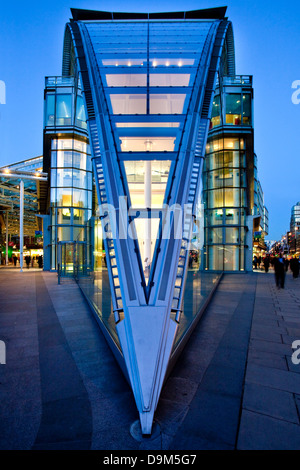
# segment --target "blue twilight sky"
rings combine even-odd
[[[299,170],[300,144],[300,106],[292,103],[292,82],[300,79],[300,0],[287,2],[275,0],[153,0],[149,2],[138,0],[119,1],[80,0],[22,1],[18,0],[13,2],[2,2],[0,22],[0,79],[6,84],[6,104],[0,104],[0,166],[42,154],[43,100],[44,77],[48,75],[61,75],[61,68],[64,27],[71,15],[69,7],[115,11],[181,11],[228,5],[227,14],[233,24],[236,52],[236,74],[250,74],[254,76],[254,104],[255,150],[258,156],[258,170],[265,197],[265,203],[269,210],[269,239],[279,239],[289,227],[291,206],[300,200]]]

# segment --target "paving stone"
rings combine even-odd
[[[251,337],[253,339],[257,339],[274,342],[281,343],[282,343],[281,335],[280,332],[274,332],[274,327],[272,332],[268,327],[268,329],[264,328],[262,329],[252,328]]]
[[[277,343],[269,341],[255,339],[251,339],[250,342],[250,350],[256,351],[260,351],[262,353],[267,352],[265,353],[270,353],[282,355],[289,354],[290,350],[290,346],[282,343]]]
[[[246,383],[254,383],[285,391],[288,391],[292,393],[297,393],[300,389],[300,375],[289,371],[285,371],[262,366],[259,366],[255,364],[248,364],[246,375]]]
[[[276,354],[265,352],[258,351],[254,350],[249,350],[248,355],[248,364],[255,364],[272,368],[284,370],[288,370],[288,367],[286,361],[286,356],[282,354]]]
[[[237,447],[238,450],[299,450],[300,446],[300,434],[298,425],[285,421],[273,418],[260,414],[249,411],[243,410],[241,420],[240,429]]]
[[[292,362],[292,354],[288,356],[286,356],[286,360],[288,368],[288,370],[289,370],[294,373],[300,373],[300,363],[296,364]],[[297,355],[297,362],[300,358],[300,355]]]
[[[299,419],[293,394],[291,393],[255,384],[249,383],[245,385],[243,403],[243,408],[248,410],[267,415],[272,417],[299,424]]]

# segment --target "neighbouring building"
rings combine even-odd
[[[299,234],[300,228],[300,202],[297,202],[296,204],[292,206],[291,212],[290,225],[290,232],[288,233],[289,249],[290,253],[299,255],[300,253],[300,232]]]

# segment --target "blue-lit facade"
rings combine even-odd
[[[154,14],[129,14],[72,10],[73,18],[66,26],[62,77],[47,77],[45,86],[44,171],[48,171],[50,178],[47,214],[44,219],[48,240],[44,245],[46,268],[75,276],[132,387],[140,417],[142,433],[149,434],[164,378],[177,358],[223,270],[247,270],[247,249],[252,251],[254,167],[253,159],[252,88],[251,77],[236,77],[232,25],[225,17],[225,8],[198,11]]]

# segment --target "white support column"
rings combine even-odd
[[[20,270],[22,273],[23,269],[23,251],[24,241],[23,228],[24,208],[24,181],[20,179],[20,231],[19,235],[20,239]]]
[[[6,223],[5,221],[6,225],[6,267],[8,264],[8,210],[6,210]]]
[[[152,171],[152,166],[151,161],[145,161],[145,171],[144,188],[144,192],[145,208],[151,208],[151,187],[152,179],[151,175]],[[144,249],[144,263],[147,257],[148,259],[148,264],[150,264],[151,258],[151,218],[145,219],[145,226]]]

